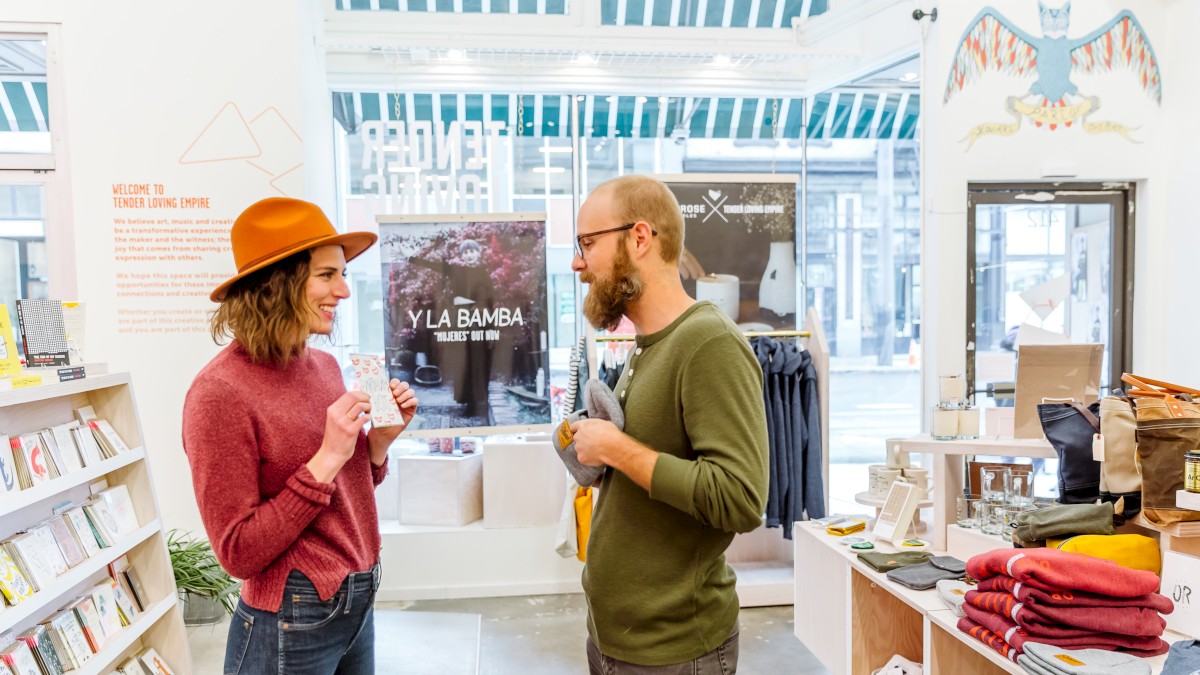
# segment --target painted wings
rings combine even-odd
[[[1144,30],[1130,11],[1124,10],[1115,16],[1109,23],[1090,34],[1075,41],[1071,53],[1073,71],[1081,72],[1109,72],[1125,68],[1133,70],[1141,86],[1156,102],[1161,104],[1161,77],[1157,59]]]
[[[949,100],[953,94],[961,90],[968,84],[981,77],[985,71],[992,70],[1023,76],[1035,74],[1037,53],[1033,37],[1015,26],[996,10],[986,6],[972,21],[960,40],[950,71],[944,95],[944,102]]]

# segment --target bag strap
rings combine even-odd
[[[1133,386],[1133,390],[1127,390],[1127,394],[1131,396],[1168,396],[1178,394],[1186,394],[1194,396],[1200,396],[1200,390],[1130,374],[1125,372],[1122,376],[1122,381]]]
[[[1073,401],[1068,404],[1081,414],[1091,425],[1098,434],[1100,431],[1100,422],[1096,416],[1088,409],[1088,407],[1078,402]]]
[[[1133,386],[1125,391],[1130,398],[1154,398],[1163,401],[1172,417],[1181,418],[1185,415],[1178,396],[1183,396],[1190,402],[1192,396],[1200,396],[1200,391],[1173,384],[1136,376],[1125,372],[1121,380]],[[1159,390],[1153,387],[1162,387]]]

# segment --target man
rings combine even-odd
[[[761,368],[737,327],[710,302],[695,302],[683,289],[678,272],[684,232],[678,203],[665,185],[647,176],[625,176],[605,182],[594,190],[579,211],[576,255],[572,267],[590,287],[583,311],[595,328],[611,329],[626,315],[636,327],[636,343],[614,392],[625,414],[624,432],[606,420],[584,419],[571,426],[580,462],[607,466],[593,520],[583,584],[589,607],[587,652],[591,673],[735,672],[738,652],[738,604],[734,574],[723,557],[736,532],[748,532],[760,526],[768,488],[768,447]]]

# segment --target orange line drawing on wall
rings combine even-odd
[[[303,194],[303,174],[298,170],[304,165],[302,163],[295,166],[274,178],[270,181],[270,185],[283,196],[291,196]]]
[[[235,103],[228,100],[188,147],[180,158],[178,163],[189,164],[246,159],[260,156],[262,151],[243,115]]]
[[[295,196],[303,193],[302,172],[297,171],[303,164],[303,145],[302,138],[279,110],[273,106],[266,107],[247,122],[235,102],[227,101],[180,157],[180,164],[195,164],[225,161],[241,161],[268,177],[268,184],[276,191],[285,196]]]

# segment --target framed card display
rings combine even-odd
[[[897,480],[892,483],[884,503],[875,522],[872,531],[877,537],[891,542],[897,545],[904,540],[912,523],[913,515],[917,507],[919,499],[918,487],[913,484]]]
[[[63,310],[61,301],[51,300],[17,300],[17,311],[27,365],[31,367],[57,367],[69,365],[69,354]]]

